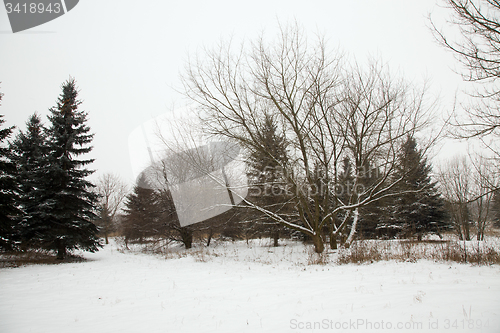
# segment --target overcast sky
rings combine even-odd
[[[131,184],[134,178],[128,141],[130,134],[142,123],[185,104],[184,98],[173,88],[179,88],[179,77],[183,70],[187,56],[230,36],[236,41],[257,36],[262,30],[271,35],[277,30],[278,22],[297,21],[307,32],[324,34],[332,47],[338,46],[359,62],[365,61],[369,55],[379,57],[410,80],[420,84],[425,77],[431,80],[431,94],[441,96],[443,111],[449,111],[454,94],[461,84],[461,78],[453,71],[458,65],[453,56],[436,44],[429,29],[427,16],[431,13],[438,22],[443,23],[448,12],[438,6],[439,0],[325,0],[295,1],[291,0],[215,1],[179,1],[81,0],[75,8],[60,18],[24,32],[12,34],[5,9],[0,7],[0,90],[4,95],[0,112],[8,124],[22,128],[29,115],[36,111],[45,117],[61,92],[61,84],[71,76],[77,80],[83,109],[88,112],[90,125],[95,135],[93,156],[96,160],[92,167],[97,170],[96,176],[106,172],[115,172]]]

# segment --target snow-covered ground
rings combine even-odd
[[[468,264],[442,263],[421,260],[416,263],[391,261],[360,265],[310,264],[317,259],[310,249],[299,243],[288,242],[286,246],[273,248],[264,243],[252,242],[221,243],[210,249],[196,248],[189,251],[173,251],[167,255],[154,255],[123,251],[114,242],[97,253],[84,253],[87,262],[0,269],[0,333],[45,332],[49,333],[130,332],[413,332],[500,332],[500,266],[473,266]]]

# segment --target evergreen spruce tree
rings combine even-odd
[[[21,212],[18,207],[18,185],[16,181],[15,174],[16,170],[15,165],[11,160],[10,148],[5,141],[12,133],[14,127],[0,128],[0,249],[11,250],[15,248],[19,241],[18,218]],[[0,126],[4,123],[3,115],[0,115]],[[0,102],[3,95],[0,93]]]
[[[420,241],[423,235],[428,234],[438,234],[449,227],[445,219],[444,201],[441,196],[436,187],[436,182],[433,182],[430,176],[431,168],[422,152],[418,150],[416,140],[412,137],[408,137],[406,141],[402,146],[399,156],[399,162],[394,178],[402,178],[394,190],[398,192],[409,191],[391,198],[393,199],[387,201],[387,205],[384,209],[386,212],[384,220],[379,227],[391,230],[398,236],[408,238],[416,236]]]
[[[50,109],[49,119],[51,124],[47,131],[48,137],[48,157],[45,187],[43,196],[48,199],[45,201],[44,222],[43,228],[37,230],[36,241],[42,244],[44,248],[56,250],[58,259],[63,259],[68,250],[81,249],[93,252],[97,251],[100,246],[97,236],[98,229],[92,222],[97,216],[93,213],[97,203],[97,195],[91,191],[93,185],[85,178],[95,172],[85,167],[93,161],[92,159],[80,160],[76,157],[89,153],[93,147],[87,146],[92,142],[93,135],[86,124],[87,114],[79,109],[81,102],[78,98],[78,93],[74,79],[70,79],[62,85],[62,92],[57,101],[57,105]]]
[[[159,195],[152,189],[148,186],[144,186],[145,179],[143,174],[134,187],[132,192],[126,197],[125,206],[125,212],[123,224],[123,231],[126,243],[130,241],[137,240],[141,242],[147,237],[159,235],[165,230],[165,224],[160,220],[161,212],[159,203],[161,202]]]
[[[43,246],[38,242],[41,235],[46,227],[46,222],[47,207],[45,203],[47,199],[47,186],[48,152],[47,139],[44,127],[40,118],[37,114],[33,114],[28,120],[26,124],[26,132],[19,132],[12,144],[12,160],[16,165],[17,171],[16,175],[19,186],[19,205],[23,211],[23,215],[20,225],[20,233],[22,241],[25,246],[38,247]]]
[[[277,127],[274,120],[271,115],[266,114],[262,126],[256,134],[259,143],[261,147],[254,147],[247,164],[248,168],[247,174],[249,179],[250,189],[250,199],[253,203],[263,207],[273,212],[282,214],[287,212],[291,208],[287,203],[291,198],[287,197],[285,189],[286,181],[282,172],[282,166],[287,163],[287,146],[285,138],[277,132]],[[278,246],[278,241],[281,235],[291,232],[274,221],[270,221],[265,215],[254,211],[250,214],[254,221],[252,228],[254,233],[267,236],[272,237],[274,241],[274,246]]]

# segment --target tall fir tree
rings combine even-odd
[[[62,92],[57,101],[57,105],[50,109],[49,119],[51,124],[47,131],[48,137],[48,163],[44,196],[47,198],[43,230],[38,230],[37,239],[45,248],[57,251],[57,258],[63,259],[68,250],[79,249],[95,252],[101,245],[97,237],[98,228],[91,222],[96,218],[94,211],[97,204],[97,195],[90,190],[95,186],[85,179],[95,171],[85,168],[88,164],[92,163],[93,159],[76,159],[80,156],[89,153],[92,148],[90,144],[93,137],[87,124],[87,113],[78,109],[82,102],[78,98],[78,94],[75,79],[70,79],[62,85]]]
[[[271,115],[265,114],[262,124],[256,134],[260,147],[254,147],[247,163],[248,170],[247,174],[251,188],[250,195],[250,200],[255,204],[261,206],[274,213],[285,214],[290,210],[290,204],[287,204],[291,198],[287,196],[285,191],[286,181],[285,176],[282,171],[287,162],[287,144],[284,136],[279,134],[275,121]],[[274,246],[278,246],[278,241],[281,235],[288,234],[290,230],[273,221],[271,221],[264,215],[253,210],[250,215],[254,222],[251,227],[253,232],[262,235],[272,237],[274,241]]]
[[[385,213],[379,227],[389,233],[401,237],[409,238],[417,236],[418,241],[422,239],[423,235],[428,234],[439,234],[444,230],[449,229],[449,225],[445,220],[446,215],[444,207],[444,201],[431,178],[431,168],[423,154],[423,152],[417,149],[417,143],[415,138],[409,136],[402,146],[398,159],[400,159],[394,176],[395,179],[403,178],[394,189],[395,192],[402,192],[402,194],[397,195],[386,201],[384,209]]]
[[[17,204],[18,198],[18,184],[15,175],[16,170],[15,165],[11,159],[10,148],[6,141],[12,133],[14,127],[0,128],[0,249],[9,250],[15,249],[19,243],[18,219],[21,213]],[[2,115],[0,115],[0,125],[5,123]],[[2,98],[2,94],[0,94],[0,102]]]
[[[16,136],[15,140],[11,143],[12,155],[12,160],[16,165],[17,171],[16,175],[19,186],[19,205],[23,212],[19,230],[23,244],[28,247],[41,247],[42,244],[36,243],[46,227],[46,215],[48,214],[46,202],[48,198],[47,184],[48,156],[48,150],[46,130],[39,116],[35,113],[27,120],[25,132],[19,132]]]

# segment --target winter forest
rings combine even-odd
[[[61,312],[71,311],[58,288],[83,301],[71,315],[52,324],[42,319],[40,332],[89,332],[93,324],[91,318],[73,315],[87,312],[109,331],[179,332],[218,331],[278,332],[335,330],[345,332],[363,331],[494,332],[498,329],[500,254],[500,116],[499,111],[500,3],[488,0],[445,0],[453,20],[448,23],[461,33],[452,38],[429,20],[435,42],[454,55],[464,81],[473,83],[474,90],[466,91],[467,99],[445,106],[448,114],[442,117],[442,106],[429,91],[428,83],[417,84],[376,58],[354,60],[322,38],[311,38],[299,23],[280,24],[279,34],[250,40],[241,45],[222,42],[187,60],[181,75],[182,93],[196,117],[174,125],[170,133],[156,133],[161,149],[131,185],[115,174],[92,169],[93,131],[88,122],[95,110],[84,111],[85,89],[73,76],[63,83],[46,118],[34,112],[24,124],[10,124],[8,116],[0,115],[0,285],[10,285],[0,293],[0,322],[9,314],[14,318],[0,325],[0,332],[28,332],[31,327],[18,324],[22,315],[39,305],[44,295],[54,294]],[[475,148],[435,164],[434,148],[443,140],[468,142]],[[23,284],[42,293],[33,303],[29,295],[17,298]],[[145,319],[127,323],[127,316],[136,310]],[[78,284],[90,283],[89,299]],[[47,289],[36,282],[35,275],[45,277]],[[408,295],[408,301],[398,301],[400,295]],[[98,312],[101,305],[110,315]],[[48,278],[60,274],[60,281]]]

